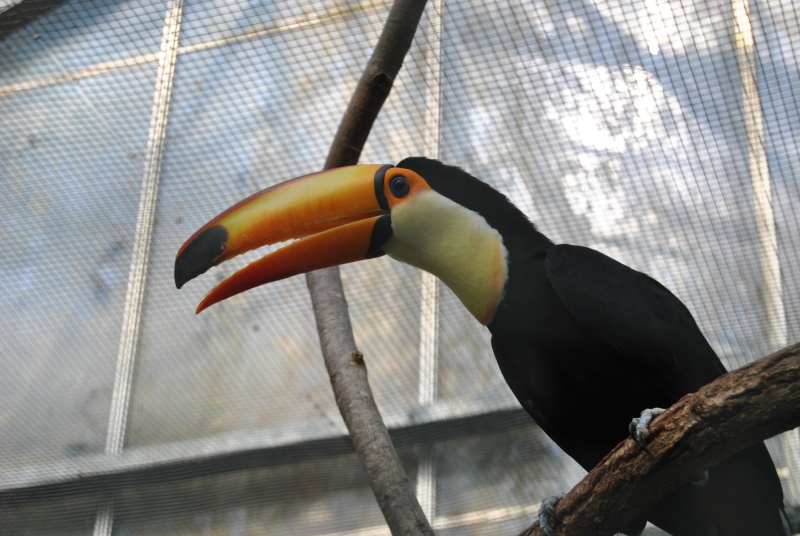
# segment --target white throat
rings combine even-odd
[[[397,205],[391,210],[392,236],[382,248],[390,257],[430,272],[440,279],[455,293],[471,314],[483,324],[490,323],[503,294],[508,274],[507,251],[499,233],[480,215],[431,190],[416,192],[413,198]]]

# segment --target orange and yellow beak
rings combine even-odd
[[[175,281],[178,288],[214,266],[252,249],[292,239],[299,239],[238,271],[207,294],[197,308],[198,313],[213,304],[257,286],[302,273],[383,255],[382,247],[392,234],[387,197],[388,172],[397,170],[389,165],[358,165],[312,174],[275,185],[240,202],[223,212],[200,229],[180,248],[175,261]]]

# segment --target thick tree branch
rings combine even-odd
[[[434,534],[420,507],[387,432],[372,395],[363,356],[356,349],[338,267],[307,274],[307,283],[310,290],[324,358],[339,409],[347,426],[356,451],[364,468],[376,499],[393,534]],[[391,9],[387,22],[342,120],[325,164],[326,169],[356,164],[373,123],[390,91],[395,78],[409,49],[425,5],[425,0],[397,0]]]
[[[613,534],[627,523],[639,517],[659,498],[682,484],[692,480],[704,470],[747,446],[787,430],[800,426],[800,342],[723,376],[695,393],[685,396],[652,422],[648,445],[653,455],[646,454],[629,438],[607,456],[574,488],[558,503],[556,511],[562,522],[554,527],[558,535]],[[523,532],[522,536],[539,536],[544,534],[536,524]]]

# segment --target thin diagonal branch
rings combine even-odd
[[[414,494],[377,408],[369,385],[363,356],[356,348],[338,267],[307,274],[307,283],[310,291],[324,358],[338,405],[374,494],[392,533],[396,535],[434,534]],[[382,33],[341,122],[325,164],[326,169],[356,164],[373,123],[390,91],[394,80],[409,49],[425,5],[425,0],[399,0],[393,5]]]
[[[703,471],[750,445],[782,432],[800,426],[800,342],[722,376],[698,391],[684,397],[652,422],[648,444],[653,456],[647,455],[629,438],[607,456],[574,488],[557,503],[556,512],[562,521],[555,528],[558,535],[612,534],[631,521],[639,518],[658,499],[679,486],[692,480]],[[521,536],[541,536],[543,533],[537,524],[523,532]]]

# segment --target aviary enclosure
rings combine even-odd
[[[392,163],[420,154],[458,165],[504,193],[555,242],[587,245],[657,278],[685,303],[729,371],[800,340],[799,227],[800,21],[792,1],[668,1],[400,2],[78,1],[6,0],[0,7],[0,205],[3,214],[0,288],[0,532],[8,534],[389,534],[389,530],[342,421],[322,357],[318,326],[341,335],[341,314],[315,316],[304,277],[295,277],[242,294],[195,317],[195,305],[212,285],[264,253],[248,253],[177,291],[173,279],[175,252],[208,219],[249,194],[298,175],[349,163]],[[526,416],[501,377],[485,332],[448,288],[429,275],[383,257],[340,268],[356,345],[366,364],[371,388],[410,484],[409,489],[436,534],[518,534],[535,519],[541,499],[568,491],[586,474]],[[795,428],[768,441],[795,529],[800,496],[800,436]],[[330,294],[328,276],[308,282]],[[417,27],[411,10],[423,10]]]

